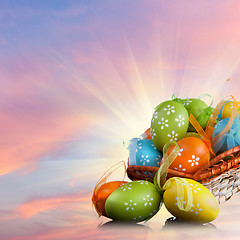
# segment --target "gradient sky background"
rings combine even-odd
[[[240,1],[199,1],[173,0],[169,1],[145,0],[66,1],[59,0],[25,1],[21,0],[9,1],[0,0],[0,157],[0,188],[1,192],[0,205],[0,239],[24,240],[31,239],[110,239],[124,233],[118,228],[106,228],[105,233],[96,226],[107,219],[97,219],[91,208],[90,198],[95,184],[104,171],[119,160],[127,160],[128,152],[123,142],[140,135],[149,127],[154,107],[162,101],[170,99],[173,93],[180,97],[196,97],[204,93],[210,93],[214,99],[214,106],[222,97],[232,94],[239,101],[240,77]],[[196,239],[204,237],[237,239],[240,232],[234,227],[240,220],[236,212],[240,212],[239,195],[222,206],[220,215],[214,223],[218,230],[210,233],[195,231]],[[164,209],[140,230],[130,229],[126,236],[138,239],[153,239],[169,215]],[[177,239],[182,235],[186,240],[193,235],[187,235],[187,231],[174,229],[160,233],[169,239]]]

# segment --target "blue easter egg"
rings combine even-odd
[[[219,154],[228,150],[240,144],[240,121],[236,118],[233,123],[230,130],[225,135],[223,139],[217,144],[212,147],[216,155],[217,153]],[[228,122],[230,118],[225,118],[220,121],[215,125],[215,129],[213,133],[212,138],[213,138],[216,136],[224,129]]]
[[[147,139],[143,139],[135,138],[131,140],[131,143],[129,147],[129,165],[149,166],[155,167],[159,167],[162,157],[162,153],[157,150],[152,141],[152,140]]]

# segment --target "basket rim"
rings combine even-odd
[[[232,157],[229,162],[230,164],[227,170],[229,170],[233,167],[237,165],[238,164],[232,164],[235,160],[238,157],[235,157],[233,155],[239,152],[240,150],[240,145],[237,146],[226,151],[218,155],[212,159],[204,166],[192,175],[194,179],[199,179],[206,169],[209,168],[213,167],[215,165],[219,165],[220,162],[221,164],[221,160],[224,161],[223,159],[229,156],[232,156],[234,157]]]
[[[182,172],[171,169],[168,169],[168,177],[175,176],[189,178],[193,179],[197,181],[202,181],[207,182],[231,170],[240,166],[240,145],[237,146],[222,153],[213,158],[204,166],[196,172],[192,174]],[[143,172],[150,172],[152,176],[154,174],[158,171],[159,167],[144,166],[136,165],[129,165],[129,158],[128,161],[127,173],[130,179],[138,179],[144,176],[141,175],[147,175]],[[229,156],[230,156],[231,158],[230,160],[224,161],[223,159]]]

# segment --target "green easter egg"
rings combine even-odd
[[[183,104],[187,110],[190,116],[191,112],[192,113],[194,117],[198,120],[199,116],[201,115],[204,109],[208,108],[208,106],[205,102],[200,99],[196,98],[187,98],[189,99],[185,99]],[[196,131],[192,125],[190,123],[189,126],[188,131]]]
[[[209,119],[214,109],[213,107],[208,107],[204,109],[203,109],[202,113],[200,115],[197,120],[203,129],[205,129]]]
[[[186,133],[188,128],[189,122],[188,117],[189,119],[188,113],[185,107],[181,104],[175,101],[171,100],[170,101],[166,101],[159,105],[155,110],[151,123],[151,135],[153,143],[158,150],[162,151],[163,146],[168,142],[172,140],[177,141],[183,138]]]
[[[189,114],[192,113],[195,118],[197,119],[200,115],[202,113],[203,109],[207,108],[208,106],[205,102],[200,99],[196,98],[190,98],[185,100],[183,105],[184,105],[187,110],[188,110]]]
[[[185,99],[178,98],[174,98],[173,101],[175,101],[183,105],[184,105]]]
[[[162,203],[162,199],[154,184],[147,181],[140,180],[136,181],[130,182],[123,185],[118,188],[108,197],[106,201],[105,206],[106,215],[110,218],[117,221],[121,221],[140,222],[150,218],[156,214],[161,206],[160,203]]]

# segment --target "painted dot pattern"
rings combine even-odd
[[[150,129],[151,133],[151,137],[154,144],[159,151],[162,151],[163,147],[167,142],[172,141],[177,141],[185,136],[188,126],[189,122],[188,117],[188,113],[185,107],[181,104],[175,101],[172,100],[164,102],[158,106],[153,115]]]

